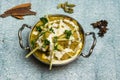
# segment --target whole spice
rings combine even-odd
[[[12,16],[18,19],[23,19],[23,16],[28,15],[35,15],[36,13],[37,12],[30,11],[31,7],[31,3],[24,3],[26,4],[21,4],[10,9],[6,11],[2,14],[1,13],[0,17],[4,18],[10,16]]]
[[[102,20],[98,21],[95,23],[90,24],[94,27],[92,28],[98,28],[99,30],[98,35],[100,36],[98,37],[103,37],[106,32],[107,32],[108,28],[107,29],[108,22],[105,20]]]
[[[66,3],[62,3],[58,4],[57,8],[59,8],[57,9],[61,8],[65,11],[63,12],[69,13],[70,13],[70,14],[74,12],[73,8],[77,5],[72,4],[68,4],[68,2],[64,2]]]

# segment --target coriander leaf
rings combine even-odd
[[[43,26],[44,25],[48,22],[47,18],[43,17],[39,19],[43,22]]]
[[[41,47],[45,48],[47,44],[48,46],[50,44],[50,41],[47,39],[45,39],[44,42],[43,46]]]
[[[65,30],[64,34],[66,34],[66,38],[69,39],[72,34],[71,30]]]
[[[42,31],[41,27],[39,26],[40,27],[36,27],[36,30],[40,32]]]
[[[49,45],[50,43],[48,39],[45,39],[44,42],[44,44]]]
[[[35,46],[35,40],[32,40],[31,43],[32,48],[36,47]]]
[[[58,50],[58,45],[55,45],[54,48],[54,50]]]
[[[49,29],[49,30],[54,33],[55,33],[52,27]]]

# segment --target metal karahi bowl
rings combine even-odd
[[[79,48],[75,54],[74,56],[73,54],[73,57],[63,60],[58,60],[60,61],[57,60],[52,63],[53,66],[58,66],[67,64],[73,61],[80,56],[86,57],[86,58],[90,56],[91,55],[96,44],[96,40],[97,42],[95,35],[95,33],[93,32],[89,32],[85,33],[82,27],[79,23],[78,21],[73,18],[72,17],[61,14],[54,14],[52,15],[48,15],[48,16],[51,20],[54,19],[59,19],[57,20],[62,19],[67,19],[72,22],[76,24],[74,25],[77,25],[79,29],[78,30],[78,31],[80,35],[79,37],[81,38],[81,44],[82,44],[80,48]],[[21,48],[27,50],[31,50],[32,52],[33,49],[31,43],[32,38],[33,40],[32,35],[33,37],[33,31],[35,31],[36,25],[38,25],[41,21],[40,20],[33,26],[35,27],[28,26],[27,24],[23,24],[21,28],[19,29],[18,33],[19,41]],[[87,35],[92,35],[93,39],[93,42],[91,47],[88,53],[89,54],[83,54],[82,51],[85,45],[86,36],[89,36]],[[31,30],[28,37],[29,46],[25,47],[23,44],[22,36],[22,32],[26,26],[28,28],[30,29],[31,29]],[[43,54],[39,51],[34,52],[33,54],[35,57],[36,58],[41,62],[46,64],[50,65],[50,62],[43,59],[42,59],[41,55],[42,56],[41,54]]]

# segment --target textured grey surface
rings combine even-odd
[[[14,18],[10,17],[4,18],[0,18],[0,80],[120,80],[120,0],[69,0],[69,2],[76,4],[75,11],[73,14],[70,14],[64,13],[62,9],[56,9],[56,6],[58,3],[65,2],[65,0],[0,0],[0,14],[1,14],[7,9],[16,5],[27,2],[31,2],[32,4],[32,10],[37,12],[37,16],[26,16],[24,20],[18,20]],[[104,38],[98,38],[97,36],[97,44],[94,51],[92,55],[88,58],[79,57],[77,60],[72,63],[71,64],[60,67],[54,67],[51,72],[48,70],[48,66],[45,65],[36,60],[32,55],[29,59],[25,59],[25,56],[28,51],[22,50],[19,45],[18,40],[18,35],[17,37],[18,30],[24,22],[25,23],[30,25],[34,25],[39,19],[41,17],[47,14],[65,14],[70,16],[78,20],[83,27],[85,31],[86,32],[93,31],[97,33],[97,30],[94,30],[89,24],[98,20],[104,19],[108,20],[109,24],[108,23],[109,30],[107,34],[106,33]],[[90,44],[92,40],[90,37],[87,37],[87,41],[86,46],[84,52],[87,52],[90,46]],[[24,36],[24,41],[28,40],[27,39],[29,30],[27,29],[23,32]]]

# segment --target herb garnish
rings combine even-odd
[[[103,37],[105,33],[106,33],[108,29],[107,26],[108,22],[105,20],[102,20],[98,21],[95,23],[90,24],[94,27],[92,28],[98,28],[99,30],[98,35],[100,36],[98,37]]]
[[[49,30],[54,33],[55,33],[52,27],[49,29]]]
[[[36,27],[36,30],[40,32],[42,31],[41,27],[39,26],[40,27]]]
[[[31,43],[32,48],[36,47],[35,46],[35,40],[32,40]]]
[[[48,22],[47,18],[43,17],[42,17],[39,19],[43,22],[43,26]]]
[[[58,50],[58,45],[55,45],[54,48],[54,50]]]
[[[50,41],[47,39],[45,39],[42,47],[45,48],[47,44],[48,46],[50,44]]]
[[[72,34],[71,30],[65,30],[64,34],[66,34],[66,38],[69,39]]]

